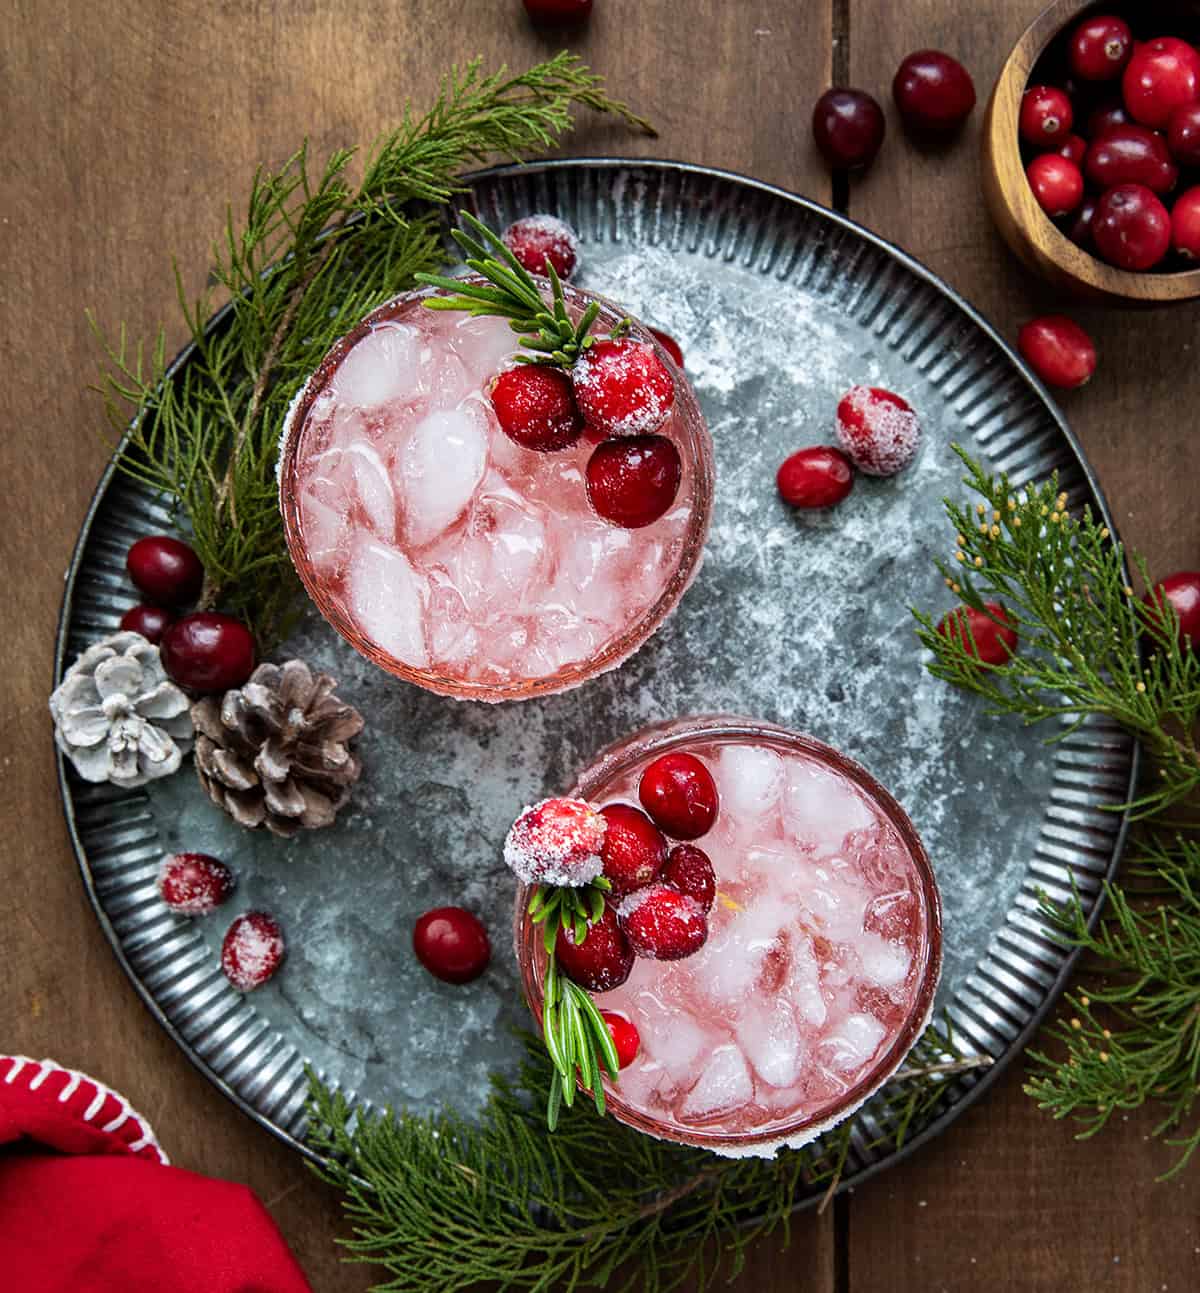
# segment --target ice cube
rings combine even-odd
[[[695,1077],[699,1058],[712,1044],[712,1038],[696,1019],[679,1006],[669,1007],[652,992],[643,990],[634,994],[629,1011],[639,1031],[646,1054],[660,1065],[676,1085],[688,1086]]]
[[[488,474],[472,505],[468,528],[470,536],[484,543],[489,554],[487,576],[488,592],[500,610],[510,611],[520,607],[525,610],[535,611],[541,608],[527,603],[527,594],[535,584],[540,586],[548,557],[546,527],[538,509],[508,487],[497,474]]]
[[[414,370],[420,337],[416,328],[408,324],[391,323],[377,325],[352,348],[336,371],[331,385],[339,402],[363,408],[372,407],[409,396],[414,382]]]
[[[714,921],[706,945],[686,961],[698,990],[706,1000],[706,1006],[722,1009],[745,1000],[755,989],[762,975],[768,955],[778,951],[780,933],[794,920],[794,911],[776,900],[771,892],[763,889],[746,905],[727,920]]]
[[[737,1045],[725,1044],[714,1049],[701,1075],[683,1102],[681,1113],[684,1118],[693,1121],[704,1121],[735,1111],[750,1102],[754,1093],[753,1080],[745,1058]]]
[[[488,429],[485,412],[477,400],[466,400],[455,409],[432,412],[413,428],[399,456],[400,487],[402,495],[403,524],[408,543],[423,547],[450,527],[466,509],[483,477],[486,460]]]
[[[517,349],[516,337],[505,320],[494,317],[472,318],[468,316],[459,316],[450,334],[450,344],[467,369],[478,379],[480,385],[487,385],[488,379],[502,368]]]
[[[824,1062],[834,1069],[845,1072],[862,1067],[872,1059],[886,1033],[885,1026],[870,1013],[849,1014],[821,1043],[820,1049]]]
[[[428,615],[432,659],[442,665],[462,665],[469,661],[478,649],[478,635],[471,623],[464,600],[456,589],[443,582],[438,582],[437,576],[432,576]]]
[[[790,760],[784,796],[784,827],[798,839],[814,844],[819,853],[838,849],[849,832],[870,827],[874,822],[873,814],[863,797],[843,778],[815,765]]]
[[[429,656],[425,638],[424,604],[427,593],[427,581],[417,573],[399,550],[384,544],[363,531],[355,536],[351,557],[347,588],[350,612],[358,625],[374,643],[398,660],[416,668],[427,668]]]
[[[791,1086],[798,1081],[805,1058],[805,1050],[791,1005],[783,996],[777,996],[771,1000],[751,1000],[737,1024],[737,1039],[758,1076],[768,1085],[778,1088]]]
[[[345,452],[346,459],[352,466],[355,490],[370,525],[379,538],[390,544],[395,541],[396,515],[394,491],[385,466],[374,446],[365,442],[357,442],[348,446]]]
[[[305,546],[313,565],[319,570],[326,571],[334,569],[339,565],[348,535],[348,525],[345,511],[325,504],[311,489],[303,495],[300,509],[301,529]]]
[[[883,987],[890,987],[900,984],[907,976],[912,959],[910,951],[901,944],[890,942],[875,935],[862,933],[857,940],[863,974],[874,983]]]
[[[827,1020],[827,1005],[821,990],[821,967],[813,948],[811,940],[797,934],[792,937],[790,970],[785,993],[794,1005],[801,1021],[813,1028],[821,1028]]]
[[[729,744],[721,750],[718,768],[718,782],[723,806],[734,816],[759,821],[770,813],[778,801],[784,764],[778,755],[766,748],[747,744]]]

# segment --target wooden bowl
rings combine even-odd
[[[1132,272],[1113,267],[1077,246],[1056,227],[1037,202],[1027,181],[1018,136],[1018,117],[1022,96],[1036,65],[1056,37],[1087,11],[1121,13],[1127,6],[1083,0],[1055,0],[1022,34],[1004,65],[989,102],[983,130],[983,185],[985,200],[1003,238],[1020,259],[1062,291],[1081,298],[1128,305],[1176,302],[1200,298],[1200,270]],[[1200,11],[1200,0],[1149,5],[1152,15],[1162,15],[1162,34],[1173,34],[1172,20],[1186,16],[1192,28]],[[1143,5],[1134,21],[1135,31],[1146,24]]]

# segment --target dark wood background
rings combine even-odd
[[[196,1073],[136,1001],[86,905],[59,814],[46,701],[62,576],[104,457],[96,400],[85,391],[98,359],[83,311],[146,336],[165,322],[170,351],[182,340],[169,257],[176,256],[187,291],[200,288],[228,199],[239,208],[256,163],[278,164],[307,133],[316,153],[370,139],[396,120],[406,97],[427,101],[445,65],[475,55],[523,67],[564,42],[532,31],[517,0],[9,0],[0,30],[0,116],[5,136],[0,179],[0,338],[5,376],[0,454],[0,567],[5,573],[7,643],[0,759],[0,1050],[55,1057],[121,1088],[149,1116],[177,1165],[249,1183],[270,1208],[319,1293],[355,1293],[372,1283],[368,1269],[338,1265],[338,1204],[287,1149],[239,1114]],[[911,49],[936,45],[964,59],[984,100],[1008,48],[1039,6],[1032,0],[599,0],[589,27],[567,40],[661,128],[656,142],[585,120],[567,151],[667,156],[738,170],[829,203],[834,196],[808,135],[812,101],[836,73],[888,103],[890,136],[874,169],[849,189],[849,213],[925,260],[1011,337],[1022,318],[1056,303],[1009,258],[981,210],[978,168],[979,109],[956,147],[936,154],[917,152],[899,133],[887,91],[897,63]],[[735,1287],[760,1293],[930,1293],[958,1289],[1180,1291],[1200,1285],[1200,1167],[1170,1185],[1153,1183],[1169,1158],[1148,1140],[1149,1118],[1131,1113],[1099,1140],[1076,1144],[1070,1127],[1044,1119],[1022,1094],[1019,1063],[988,1098],[917,1156],[818,1216],[800,1217],[789,1249],[762,1243]],[[1200,399],[1195,306],[1152,314],[1080,313],[1099,341],[1100,369],[1092,384],[1063,403],[1103,483],[1124,535],[1160,573],[1200,565],[1193,424]]]

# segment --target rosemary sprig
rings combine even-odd
[[[458,215],[475,236],[458,227],[451,232],[464,252],[467,266],[484,279],[486,284],[474,284],[458,278],[421,272],[414,276],[418,282],[445,290],[449,296],[431,296],[424,304],[432,310],[466,311],[473,317],[488,316],[507,318],[513,331],[520,334],[520,344],[534,353],[516,356],[518,362],[545,364],[569,369],[583,352],[595,343],[590,331],[600,311],[599,303],[591,302],[575,325],[568,314],[559,276],[549,259],[545,266],[553,297],[548,309],[535,280],[517,260],[497,234],[464,209]],[[630,326],[627,318],[614,327],[612,336],[619,336]]]
[[[947,586],[966,604],[982,610],[984,600],[1000,599],[1020,623],[1021,651],[999,667],[980,663],[957,634],[937,634],[930,616],[917,613],[920,639],[931,652],[930,672],[984,698],[991,712],[1019,714],[1028,723],[1067,718],[1057,741],[1093,714],[1114,720],[1140,741],[1151,760],[1147,783],[1130,807],[1145,826],[1119,884],[1106,885],[1107,912],[1094,932],[1078,899],[1061,906],[1043,900],[1042,916],[1063,943],[1084,950],[1092,960],[1088,989],[1068,997],[1069,1016],[1046,1031],[1055,1048],[1031,1052],[1027,1093],[1056,1118],[1073,1117],[1082,1123],[1081,1138],[1096,1134],[1116,1112],[1151,1105],[1162,1111],[1151,1131],[1179,1154],[1167,1177],[1181,1170],[1200,1144],[1200,1123],[1193,1116],[1200,1078],[1200,830],[1187,812],[1200,781],[1197,724],[1200,713],[1200,658],[1179,642],[1177,617],[1169,604],[1144,604],[1127,583],[1123,549],[1088,511],[1073,517],[1056,479],[1017,491],[1004,476],[990,476],[959,449],[968,471],[964,483],[983,500],[970,509],[947,500],[946,512],[957,534],[955,562],[938,562]],[[1133,559],[1142,581],[1150,583],[1144,561]]]
[[[423,115],[406,108],[400,125],[374,147],[356,184],[349,173],[357,151],[337,150],[322,167],[312,167],[306,143],[277,170],[259,169],[241,222],[230,211],[223,236],[214,249],[216,291],[207,288],[191,301],[176,270],[180,309],[196,354],[168,381],[165,332],[149,345],[131,343],[123,327],[111,341],[93,321],[108,361],[98,385],[111,429],[119,437],[130,427],[129,448],[118,460],[121,470],[171,501],[186,523],[207,574],[204,603],[222,606],[250,622],[264,651],[288,631],[296,612],[299,589],[284,542],[274,473],[282,419],[294,394],[334,342],[372,309],[414,283],[417,272],[436,270],[444,262],[439,217],[427,204],[443,204],[464,191],[461,171],[497,155],[516,160],[551,149],[571,127],[573,107],[614,113],[633,128],[654,133],[645,121],[604,91],[603,79],[566,51],[514,77],[504,69],[484,76],[478,59],[447,74],[434,104]],[[222,297],[232,310],[225,324],[208,331],[208,323]]]
[[[573,1105],[577,1080],[592,1094],[597,1113],[605,1113],[603,1071],[616,1080],[620,1064],[611,1035],[588,992],[561,973],[556,963],[555,948],[559,929],[570,931],[576,946],[586,942],[590,922],[600,920],[611,883],[602,875],[584,887],[536,885],[530,899],[528,913],[533,924],[542,926],[544,948],[547,960],[543,984],[542,1030],[546,1050],[554,1067],[556,1079],[551,1082],[546,1103],[546,1121],[550,1132],[557,1129],[561,1107]]]

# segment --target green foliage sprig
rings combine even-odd
[[[310,1074],[309,1144],[323,1158],[316,1174],[339,1190],[354,1237],[341,1240],[351,1261],[378,1264],[387,1272],[376,1293],[452,1293],[486,1281],[504,1290],[596,1287],[664,1293],[690,1278],[701,1291],[741,1270],[747,1250],[760,1236],[787,1229],[791,1212],[801,1200],[833,1194],[861,1123],[852,1118],[807,1148],[781,1152],[772,1160],[730,1159],[652,1139],[579,1103],[549,1136],[540,1113],[559,1077],[539,1039],[527,1038],[525,1061],[515,1082],[493,1078],[493,1094],[477,1122],[447,1112],[427,1119],[392,1110],[363,1115]],[[869,1145],[900,1144],[941,1105],[954,1075],[989,1064],[990,1057],[963,1054],[949,1028],[932,1027],[917,1044],[904,1067],[866,1109],[888,1133]]]
[[[1105,885],[1107,914],[1093,933],[1078,898],[1064,906],[1043,901],[1042,916],[1065,944],[1083,950],[1090,960],[1088,989],[1068,998],[1069,1018],[1047,1030],[1059,1051],[1033,1051],[1027,1092],[1054,1117],[1080,1120],[1084,1137],[1096,1134],[1116,1112],[1151,1104],[1162,1112],[1152,1132],[1180,1152],[1170,1175],[1180,1170],[1200,1144],[1200,1123],[1192,1118],[1200,1080],[1200,833],[1186,812],[1200,780],[1197,723],[1200,712],[1200,658],[1180,640],[1178,619],[1168,603],[1138,599],[1127,580],[1124,550],[1089,510],[1073,516],[1056,479],[1017,491],[1004,476],[990,476],[960,450],[968,472],[964,482],[982,501],[969,508],[947,500],[945,510],[957,534],[955,560],[938,562],[946,583],[964,604],[983,611],[985,601],[1000,600],[1019,625],[1021,649],[1001,666],[979,662],[970,635],[940,633],[929,615],[916,613],[921,641],[932,653],[930,672],[984,698],[992,712],[1017,714],[1030,723],[1066,718],[1059,740],[1092,715],[1114,720],[1139,740],[1149,757],[1148,783],[1130,807],[1145,824],[1117,885]],[[1134,566],[1149,585],[1145,564],[1135,558]]]
[[[481,73],[479,59],[447,75],[432,108],[420,115],[406,108],[400,125],[374,147],[356,184],[349,173],[357,150],[338,149],[321,168],[312,166],[306,143],[277,170],[259,169],[241,222],[229,211],[224,235],[214,248],[216,292],[207,289],[190,301],[176,271],[178,298],[195,355],[173,380],[167,380],[165,333],[150,346],[131,343],[123,326],[112,341],[93,323],[110,363],[99,384],[111,428],[121,435],[133,418],[128,451],[118,460],[121,469],[170,500],[191,526],[193,542],[207,572],[204,605],[220,605],[251,623],[264,649],[288,629],[299,587],[286,551],[277,501],[275,466],[283,418],[293,396],[336,339],[374,308],[443,263],[440,213],[420,204],[442,205],[464,190],[461,171],[498,155],[514,160],[550,149],[571,128],[574,106],[614,114],[634,128],[652,134],[650,125],[605,92],[603,80],[566,51],[518,76]],[[226,326],[206,330],[220,296],[227,297],[232,314]]]

